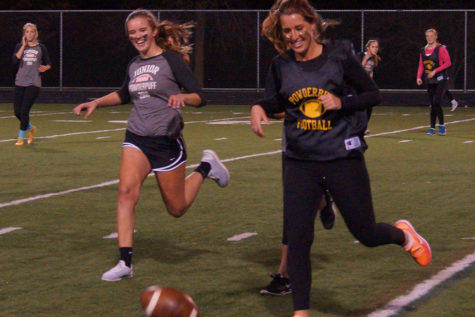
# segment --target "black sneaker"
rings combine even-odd
[[[320,217],[322,224],[325,229],[329,230],[333,228],[335,222],[336,214],[334,207],[334,202],[328,190],[325,190],[324,193],[327,204],[326,205],[320,212]]]
[[[260,294],[262,295],[281,296],[286,295],[291,293],[290,280],[282,275],[280,274],[274,274],[276,275],[271,275],[272,279],[272,281],[265,288],[260,290]]]

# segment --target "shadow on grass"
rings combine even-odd
[[[204,254],[215,253],[207,249],[200,249],[194,246],[190,246],[190,248],[180,247],[170,241],[162,239],[140,238],[135,238],[134,245],[134,262],[138,262],[142,259],[155,259],[168,264],[178,264],[190,259]]]
[[[265,249],[255,250],[255,249],[248,252],[242,252],[241,256],[244,260],[256,263],[265,267],[271,272],[277,271],[280,262],[281,256],[281,249],[279,245],[275,245]],[[312,268],[314,270],[318,270],[323,268],[322,263],[331,263],[333,262],[332,258],[325,254],[320,252],[314,252],[311,254]]]

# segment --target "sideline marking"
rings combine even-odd
[[[257,232],[246,232],[241,234],[235,235],[229,238],[227,238],[227,241],[238,241],[249,238],[250,237],[257,235]]]
[[[217,141],[226,140],[229,138],[225,137],[220,137],[222,138],[218,138],[214,139]]]
[[[96,137],[96,139],[104,139],[112,137],[110,136],[104,136],[100,137]]]
[[[403,140],[399,141],[399,143],[403,143],[412,142],[412,140]]]
[[[5,227],[7,228],[0,229],[0,235],[1,235],[14,231],[24,229],[21,227]]]
[[[429,279],[422,282],[416,285],[409,294],[400,296],[396,298],[387,304],[381,309],[369,314],[368,317],[386,317],[394,315],[404,309],[408,304],[425,296],[436,286],[448,280],[456,274],[464,270],[470,266],[475,262],[475,252],[466,256],[461,260],[455,262],[449,267],[441,271],[434,275]]]
[[[473,143],[475,141],[471,140],[469,141],[462,142],[465,144]]]

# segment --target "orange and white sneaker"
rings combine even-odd
[[[36,125],[35,127],[33,124],[31,129],[27,131],[27,143],[29,144],[33,143],[34,138],[34,134],[35,134],[37,127],[36,129]]]
[[[426,266],[430,264],[432,258],[432,254],[430,246],[428,242],[420,235],[416,232],[414,228],[409,221],[405,220],[400,220],[395,223],[396,227],[404,231],[408,240],[410,240],[404,246],[405,250],[409,252],[416,262],[421,266]]]
[[[17,139],[17,143],[16,141],[15,146],[23,146],[24,144],[24,139],[20,137]]]

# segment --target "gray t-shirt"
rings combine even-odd
[[[34,86],[41,87],[41,77],[40,73],[38,69],[40,65],[51,65],[50,59],[46,47],[42,44],[38,44],[34,46],[26,46],[23,52],[21,59],[17,59],[16,54],[21,47],[21,43],[16,45],[13,56],[13,60],[14,64],[19,63],[19,67],[15,79],[15,85],[23,87]]]
[[[181,111],[168,106],[169,96],[181,93],[181,86],[189,93],[197,93],[201,96],[202,102],[201,107],[206,103],[199,84],[194,78],[190,68],[185,62],[181,55],[173,51],[165,51],[164,53],[147,59],[143,59],[138,56],[133,59],[129,64],[127,68],[126,78],[121,88],[118,92],[123,104],[130,100],[134,104],[133,108],[128,119],[127,130],[135,134],[142,136],[167,136],[176,138],[181,135],[183,127],[183,122]]]
[[[376,67],[375,62],[375,61],[374,57],[369,57],[366,62],[364,66],[363,66],[367,73],[370,74],[373,72]],[[366,54],[366,52],[362,53],[361,52],[360,57],[359,55],[361,61],[363,60]]]

